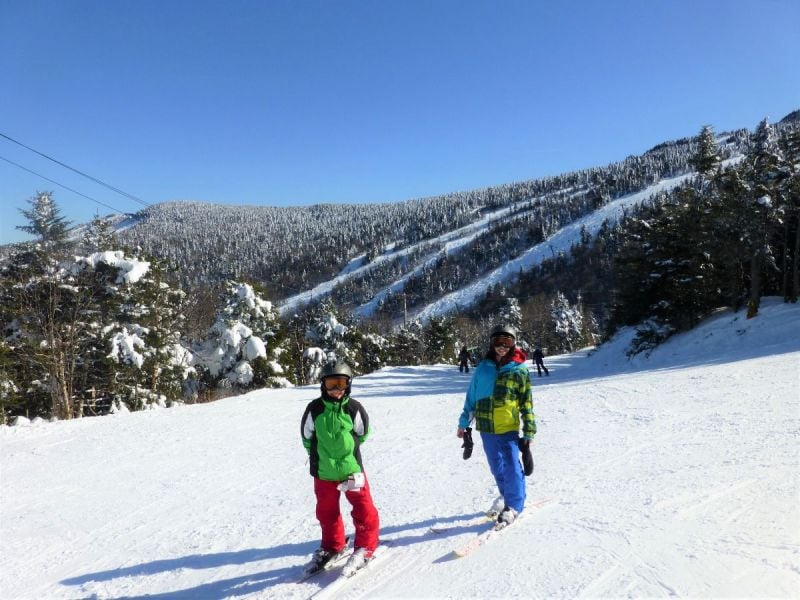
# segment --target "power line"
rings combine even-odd
[[[29,169],[10,160],[1,156],[0,159],[23,170],[39,177],[63,188],[111,210],[117,213],[125,214],[123,213],[125,212],[106,204],[56,181]]]
[[[4,138],[30,151],[51,161],[111,190],[137,202],[146,207],[151,205],[140,198],[104,182],[96,178],[66,164],[6,135],[0,132],[0,137]]]

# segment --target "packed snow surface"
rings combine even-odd
[[[721,312],[690,333],[677,336],[645,358],[625,359],[626,332],[596,351],[545,358],[552,375],[533,379],[538,428],[534,475],[527,479],[529,500],[556,498],[550,507],[534,512],[467,558],[453,559],[452,550],[476,534],[478,527],[458,524],[488,508],[496,493],[478,440],[472,459],[464,462],[455,429],[469,377],[453,366],[393,367],[354,380],[353,393],[368,409],[374,431],[362,450],[388,548],[386,558],[349,583],[337,598],[367,598],[797,597],[800,586],[800,307],[769,300],[754,320],[741,313]],[[0,598],[307,598],[329,579],[329,573],[301,584],[294,582],[319,541],[311,479],[299,434],[300,415],[317,390],[309,387],[259,391],[209,404],[55,423],[38,422],[0,429],[2,480],[0,491]],[[429,533],[432,524],[454,525],[442,534]],[[348,530],[352,531],[347,504],[342,501]]]

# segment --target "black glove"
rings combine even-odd
[[[530,476],[534,470],[534,463],[530,446],[530,441],[520,437],[518,441],[519,448],[521,453],[522,463],[523,469],[525,476]]]
[[[472,428],[465,428],[463,435],[463,442],[461,447],[463,448],[463,459],[466,460],[471,457],[474,444],[472,438]]]

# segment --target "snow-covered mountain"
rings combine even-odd
[[[390,204],[331,205],[285,208],[217,205],[191,202],[167,203],[153,206],[136,215],[138,221],[120,233],[121,240],[156,256],[168,258],[177,266],[176,273],[188,287],[244,278],[262,283],[285,316],[309,301],[329,296],[337,306],[361,317],[378,316],[394,320],[417,313],[426,318],[472,302],[479,292],[566,249],[606,218],[616,220],[624,208],[629,209],[691,177],[690,159],[697,146],[693,137],[660,144],[645,153],[608,166],[478,190]],[[746,129],[717,136],[723,159],[736,160],[746,148],[749,138]]]
[[[623,355],[631,334],[624,330],[598,350],[546,358],[552,375],[533,379],[538,428],[534,451],[536,469],[528,481],[528,499],[556,498],[556,504],[527,516],[470,557],[454,560],[451,549],[475,535],[478,527],[461,524],[487,507],[496,493],[479,443],[471,460],[463,461],[455,429],[468,379],[453,366],[391,367],[354,380],[353,393],[369,410],[373,431],[362,452],[381,519],[381,538],[389,544],[385,560],[352,581],[340,597],[383,598],[764,597],[794,597],[800,587],[800,463],[797,447],[800,425],[800,307],[767,298],[757,318],[746,320],[743,313],[721,312],[691,332],[675,336],[650,354],[630,361]],[[319,543],[312,487],[298,426],[305,404],[316,395],[313,387],[259,391],[209,404],[69,421],[0,428],[2,495],[0,503],[0,598],[307,598],[331,577],[295,583],[305,561]],[[453,526],[442,534],[428,532],[435,522]]]

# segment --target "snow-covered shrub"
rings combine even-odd
[[[675,328],[668,324],[661,323],[655,319],[649,319],[636,327],[636,333],[626,354],[630,357],[643,352],[647,355],[657,346],[671,336],[675,332]]]

